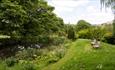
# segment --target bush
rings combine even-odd
[[[81,38],[87,39],[91,39],[91,34],[88,29],[85,29],[78,32],[78,37]]]
[[[105,35],[103,40],[101,41],[106,42],[111,44],[115,44],[115,37],[113,35],[112,37],[112,32],[107,32]]]
[[[58,36],[54,35],[55,36],[51,35],[53,36],[48,36],[40,38],[40,42],[38,43],[46,44],[47,45],[51,44],[52,45],[56,45],[63,44],[65,42],[66,38],[62,36]]]
[[[32,60],[36,58],[36,57],[41,55],[42,51],[40,49],[28,48],[26,49],[25,49],[21,51],[17,52],[17,54],[15,55],[17,59],[22,60]]]
[[[60,48],[54,51],[56,52],[55,55],[61,59],[63,57],[64,57],[66,50],[65,48]]]
[[[45,44],[49,44],[51,40],[49,36],[47,35],[41,35],[43,36],[39,36],[39,43]]]
[[[67,34],[68,34],[67,38],[68,36],[68,39],[75,40],[76,38],[75,32],[73,27],[70,27],[68,30]]]
[[[48,63],[54,63],[58,61],[60,59],[64,57],[66,50],[66,48],[62,47],[57,47],[59,48],[54,48],[56,49],[52,51],[48,54],[49,58]]]
[[[99,27],[92,27],[94,28],[85,29],[78,32],[78,34],[79,38],[92,39],[102,40],[104,36],[105,32],[105,30],[103,28]]]
[[[66,38],[65,37],[61,37],[55,36],[57,37],[52,37],[51,45],[52,43],[52,45],[56,45],[63,44],[65,42]]]
[[[103,41],[111,44],[115,44],[115,37],[113,36],[106,36],[106,38],[105,36]]]
[[[13,65],[18,62],[17,61],[15,58],[11,57],[9,59],[8,57],[5,61],[5,62],[8,67],[15,66]]]

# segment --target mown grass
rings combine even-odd
[[[113,45],[108,44],[104,43],[101,43],[101,48],[96,49],[92,48],[90,44],[90,40],[80,39],[72,43],[69,49],[68,50],[68,51],[62,59],[56,63],[52,64],[48,66],[41,70],[115,70],[115,46]]]

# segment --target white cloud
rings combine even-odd
[[[55,10],[54,11],[59,16],[62,17],[64,19],[65,23],[69,23],[70,22],[70,23],[76,23],[75,21],[76,21],[77,18],[75,16],[73,16],[73,11],[74,11],[74,9],[76,9],[77,7],[79,7],[79,6],[84,6],[84,5],[89,3],[89,0],[51,0],[48,2],[48,4],[55,7]],[[67,14],[66,16],[64,14]],[[67,13],[68,13],[68,14]]]
[[[89,0],[52,0],[50,4],[54,6],[69,7],[76,7],[82,5],[83,5],[89,2]]]
[[[97,7],[93,6],[89,6],[88,8],[87,6],[87,12],[89,13],[93,12],[94,13],[99,12],[99,9]]]
[[[113,16],[112,12],[110,8],[106,9],[106,12],[105,10],[101,10],[95,6],[91,6],[87,7],[87,8],[86,12],[87,10],[87,15],[84,15],[84,14],[80,16],[78,16],[79,19],[77,20],[81,19],[85,19],[84,20],[88,21],[93,24],[98,24],[103,23],[108,21],[112,21],[114,17]]]
[[[79,20],[83,19],[93,24],[98,24],[113,20],[113,15],[110,8],[109,8],[105,10],[106,9],[101,10],[100,6],[99,8],[100,5],[99,0],[96,0],[92,2],[92,0],[51,0],[47,2],[49,3],[48,4],[55,7],[55,8],[54,12],[59,16],[64,19],[65,24],[66,23],[70,22],[71,23],[75,23]]]
[[[57,7],[59,6],[55,7],[55,8],[54,12],[58,14],[60,12],[71,12],[75,9],[74,8],[64,7]]]
[[[84,5],[88,3],[90,1],[88,0],[51,0],[49,3],[50,5],[55,7],[55,12],[58,14],[57,12],[72,12],[75,8],[76,7]]]

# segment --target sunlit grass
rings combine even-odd
[[[67,53],[66,54],[64,58],[63,58],[58,62],[54,64],[50,65],[42,70],[114,70],[115,68],[115,54],[114,56],[115,50],[115,46],[109,44],[103,43],[101,43],[101,47],[97,49],[92,48],[90,44],[90,41],[88,40],[82,39],[80,39],[78,40],[72,44],[70,48],[69,48]]]

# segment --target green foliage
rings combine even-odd
[[[67,38],[70,39],[75,40],[76,39],[75,30],[73,26],[71,25],[67,25]]]
[[[114,36],[115,37],[113,34],[114,34],[113,31],[114,31],[113,24],[102,24],[104,25],[99,26],[105,30],[101,31],[104,32],[104,36],[102,40],[104,42],[112,44],[115,44],[114,40],[115,40]]]
[[[5,61],[6,65],[9,67],[16,65],[14,64],[18,62],[17,61],[15,58],[11,57],[9,59],[8,57]]]
[[[0,8],[0,15],[1,13],[0,17],[0,21],[1,19],[0,24],[0,29],[3,34],[10,36],[16,36],[20,35],[20,32],[19,32],[21,29],[20,30],[21,26],[21,25],[25,24],[23,22],[25,21],[23,19],[25,18],[25,14],[26,14],[22,7],[22,6],[19,5],[15,3],[10,2],[10,1],[7,0],[0,3],[1,7],[0,5],[1,10]]]
[[[105,36],[103,41],[111,44],[115,44],[115,37],[111,35],[107,35],[109,36]]]
[[[63,44],[65,42],[66,38],[67,37],[61,36],[60,36],[53,34],[55,35],[51,34],[53,35],[42,35],[38,37],[40,38],[35,38],[39,41],[38,42],[44,45],[56,45]],[[34,42],[34,41],[33,40],[33,42]]]
[[[92,32],[88,32],[91,30],[87,29],[83,29],[85,30],[82,30],[77,33],[79,38],[87,39],[91,39],[92,38],[91,33]]]
[[[91,31],[91,35],[93,39],[94,38],[98,40],[102,40],[104,36],[105,32],[106,31],[102,28],[100,27],[96,27],[90,30]]]
[[[59,36],[56,36],[51,38],[52,39],[51,44],[54,45],[59,45],[64,43],[67,39],[64,37]]]
[[[64,57],[66,51],[66,47],[65,49],[64,45],[59,45],[61,46],[50,46],[50,47],[46,49],[47,48],[43,49],[43,51],[42,55],[37,57],[34,62],[35,63],[37,64],[38,68],[38,70],[41,70],[45,67],[49,65],[57,62],[62,58]],[[48,49],[49,49],[49,50],[48,51]]]
[[[107,7],[112,7],[110,8],[114,11],[113,12],[115,18],[115,10],[114,12],[115,8],[115,0],[100,0],[102,6]],[[115,38],[115,19],[114,17],[113,24],[113,35]]]
[[[54,46],[50,46],[46,48],[38,49],[31,49],[33,48],[29,49],[24,49],[23,51],[19,51],[18,54],[17,52],[15,57],[16,57],[17,60],[18,58],[19,64],[23,64],[21,68],[22,70],[22,67],[25,68],[23,67],[24,65],[27,66],[24,64],[28,63],[28,59],[30,63],[35,64],[34,68],[36,65],[37,67],[37,69],[40,70],[44,67],[50,64],[54,63],[58,61],[62,58],[64,57],[66,51],[66,47],[63,46],[65,45],[60,44],[62,45]]]
[[[79,20],[76,26],[76,30],[77,32],[81,30],[86,29],[91,27],[91,24],[87,22],[84,20]]]
[[[92,39],[102,40],[104,37],[105,33],[105,29],[102,28],[98,26],[96,27],[94,27],[87,29],[82,30],[78,32],[79,38]]]
[[[62,28],[63,28],[63,21],[62,19],[58,17],[53,13],[54,7],[49,6],[46,1],[42,0],[23,0],[25,1],[19,0],[14,0],[16,1],[12,0],[2,0],[0,3],[0,32],[5,35],[9,36],[14,39],[18,39],[23,42],[23,41],[37,43],[35,42],[39,42],[39,40],[38,40],[41,35],[45,35],[44,36],[52,33],[57,32]]]
[[[22,66],[23,67],[22,70],[37,70],[34,65],[30,63],[27,63]]]
[[[60,48],[62,49],[58,49],[55,51],[55,55],[60,59],[64,57],[66,49],[64,48]]]
[[[11,67],[5,66],[3,62],[5,61],[0,61],[0,69],[3,70],[75,70],[73,69],[80,70],[82,67],[82,69],[93,70],[101,69],[106,70],[106,69],[109,70],[114,70],[114,58],[115,56],[113,54],[115,53],[115,49],[114,45],[107,44],[105,43],[101,43],[101,48],[99,49],[93,49],[90,44],[91,41],[90,40],[78,39],[77,41],[73,42],[69,45],[69,48],[66,53],[65,50],[65,49],[63,45],[59,47],[55,46],[52,48],[55,48],[51,50],[47,52],[47,51],[44,50],[47,48],[44,48],[43,52],[46,52],[43,54],[42,52],[42,55],[38,56],[37,57],[37,58],[31,61],[23,60],[19,60],[19,62],[17,63],[15,63],[15,65]]]
[[[50,36],[48,35],[41,35],[41,37],[40,35],[38,39],[39,41],[37,42],[44,44],[49,44],[51,40]]]
[[[115,38],[115,20],[114,18],[113,25],[113,35]]]
[[[36,58],[42,54],[42,51],[40,49],[28,48],[21,51],[18,51],[15,56],[17,56],[15,57],[19,60],[32,60]]]
[[[100,27],[104,29],[105,29],[106,33],[110,33],[110,35],[113,31],[113,25],[111,23],[107,24],[109,23],[105,23],[100,26]]]

